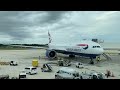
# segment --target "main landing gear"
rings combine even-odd
[[[69,55],[70,58],[75,58],[75,55]]]
[[[91,59],[89,63],[92,64],[94,64],[93,58],[91,56],[90,59]]]

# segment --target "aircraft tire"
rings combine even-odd
[[[91,59],[90,64],[94,64],[94,61],[92,60]]]
[[[74,55],[69,55],[70,58],[74,58],[76,56]]]

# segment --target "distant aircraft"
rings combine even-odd
[[[91,59],[90,63],[94,63],[93,60],[94,59],[98,56],[101,56],[99,55],[103,54],[104,50],[103,49],[100,45],[101,44],[92,41],[84,40],[83,40],[78,44],[72,46],[68,45],[69,46],[52,45],[52,41],[51,36],[48,30],[49,41],[48,46],[48,48],[46,50],[46,56],[51,59],[55,59],[53,58],[57,57],[57,53],[66,54],[64,55],[69,55],[69,57],[81,56],[88,57]],[[43,47],[28,46],[21,46],[20,44],[20,47],[24,47],[37,48],[41,48]]]

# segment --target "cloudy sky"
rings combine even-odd
[[[120,42],[120,11],[0,11],[0,43],[34,43],[43,44],[48,43],[48,29],[50,33],[52,38],[52,42],[55,43],[65,44],[74,43],[78,43],[83,39],[90,39],[95,38],[104,39],[105,42]]]

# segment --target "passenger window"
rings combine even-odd
[[[32,68],[32,70],[35,70],[37,68]]]
[[[31,68],[24,68],[29,70]]]
[[[97,46],[97,48],[100,48],[100,46]]]
[[[100,48],[100,46],[93,46],[93,48]]]

